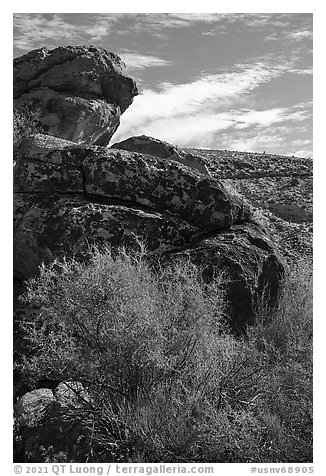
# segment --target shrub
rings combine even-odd
[[[145,250],[141,245],[138,250],[95,250],[87,264],[72,260],[41,267],[39,277],[29,281],[25,301],[39,310],[35,320],[21,323],[30,349],[24,357],[20,369],[32,388],[43,378],[58,381],[77,380],[84,385],[92,396],[92,402],[75,411],[74,416],[84,428],[86,441],[84,455],[69,455],[69,461],[77,461],[170,462],[280,462],[309,461],[311,457],[311,353],[310,289],[300,269],[286,279],[279,305],[273,315],[262,305],[257,323],[249,330],[246,338],[235,338],[224,325],[224,281],[221,273],[209,284],[202,281],[200,269],[185,260],[163,268],[148,261]]]
[[[268,431],[271,423],[275,431],[275,421],[278,427],[278,443],[273,450],[275,455],[281,460],[304,462],[312,460],[312,399],[313,341],[312,270],[310,262],[302,260],[293,265],[284,281],[276,309],[272,313],[263,303],[257,314],[257,322],[249,331],[249,343],[256,348],[265,360],[266,373],[262,382],[265,388],[264,398],[260,403],[258,411],[261,418]]]

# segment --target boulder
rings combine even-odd
[[[23,142],[15,170],[14,271],[16,279],[24,280],[38,273],[38,268],[42,262],[51,263],[55,258],[72,257],[85,260],[92,244],[133,246],[139,238],[146,242],[149,253],[158,255],[165,260],[187,257],[201,266],[207,279],[211,279],[216,271],[225,269],[228,276],[227,298],[229,303],[228,313],[236,329],[240,329],[253,320],[255,301],[265,286],[269,287],[271,302],[275,299],[284,267],[275,247],[262,226],[252,221],[250,209],[239,196],[226,188],[219,180],[207,176],[179,162],[141,153],[96,146],[81,146],[65,140],[38,134]]]
[[[54,395],[59,404],[66,407],[70,407],[77,408],[91,403],[91,398],[89,394],[85,388],[80,382],[76,381],[70,381],[68,382],[62,382],[56,387],[54,391]]]
[[[125,64],[118,56],[101,48],[81,46],[73,47],[69,46],[56,48],[52,50],[45,48],[34,50],[14,60],[14,108],[18,110],[27,109],[35,113],[44,131],[48,134],[80,143],[107,145],[120,123],[120,116],[129,106],[138,92],[134,81],[125,75]]]
[[[203,269],[203,277],[208,281],[212,280],[215,274],[222,270],[227,283],[226,289],[227,313],[229,325],[236,333],[244,331],[246,327],[254,322],[255,309],[263,293],[268,299],[271,306],[275,305],[284,273],[284,263],[265,230],[258,223],[251,222],[241,225],[235,225],[230,228],[212,236],[199,240],[186,249],[170,253],[167,257],[168,261],[182,259],[189,259]]]
[[[16,194],[15,199],[14,242],[14,278],[25,280],[37,274],[41,262],[50,263],[56,258],[71,257],[82,259],[86,257],[92,244],[117,246],[122,245],[131,246],[136,244],[136,239],[140,238],[146,242],[149,251],[163,252],[178,246],[183,246],[201,232],[198,228],[185,220],[171,215],[152,211],[145,211],[134,206],[124,206],[118,203],[93,201],[87,195],[73,196],[64,196],[57,194]]]
[[[173,160],[196,170],[205,175],[210,175],[210,174],[204,160],[200,157],[196,156],[168,143],[152,137],[142,135],[132,137],[118,143],[113,144],[111,147],[112,148],[134,152],[139,152],[168,160],[168,161]]]
[[[27,393],[21,397],[15,406],[14,413],[15,418],[18,425],[23,426],[27,426],[31,427],[36,426],[42,419],[51,406],[56,402],[55,398],[53,394],[52,390],[45,388],[40,388]]]
[[[61,382],[53,392],[48,388],[42,388],[31,391],[23,395],[14,407],[14,413],[16,427],[14,445],[14,461],[35,463],[44,462],[66,462],[68,457],[74,456],[78,460],[83,460],[89,448],[88,438],[78,415],[78,411],[86,411],[90,409],[88,405],[90,398],[83,386],[78,382]]]
[[[48,149],[48,143],[44,149],[44,154],[41,153],[43,135],[40,134],[22,146],[23,153],[16,166],[15,179],[15,191],[21,193],[80,193],[94,197],[119,200],[122,205],[146,207],[159,212],[165,212],[179,216],[206,231],[213,231],[229,227],[234,223],[240,223],[249,218],[250,214],[249,208],[238,196],[234,196],[217,180],[203,175],[175,161],[168,162],[161,158],[137,153],[97,147],[75,147],[65,146],[60,142],[59,148]]]

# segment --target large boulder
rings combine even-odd
[[[281,258],[266,232],[257,222],[252,221],[245,224],[232,226],[230,229],[197,241],[187,248],[169,254],[168,260],[178,260],[182,258],[189,259],[203,269],[203,277],[208,281],[212,280],[216,271],[223,270],[225,279],[227,283],[226,289],[227,313],[230,327],[237,333],[242,331],[250,324],[254,322],[256,307],[264,293],[272,307],[276,303],[284,271],[284,266]]]
[[[137,153],[96,147],[78,147],[59,141],[59,147],[50,149],[46,136],[40,134],[28,141],[22,147],[21,157],[16,166],[15,179],[15,191],[21,193],[60,193],[64,194],[78,193],[93,197],[105,199],[117,199],[121,205],[147,208],[152,211],[165,212],[181,217],[204,231],[216,231],[244,221],[250,217],[249,207],[237,196],[233,196],[218,180],[207,177],[177,162]],[[41,152],[44,137],[45,141],[44,153]]]
[[[138,94],[135,82],[125,75],[125,64],[118,56],[101,48],[81,46],[73,47],[69,46],[56,48],[52,50],[45,48],[34,50],[14,60],[14,107],[18,110],[27,109],[34,112],[44,130],[49,134],[79,143],[107,145],[120,123],[120,116],[131,104],[134,96]]]
[[[110,147],[117,149],[143,153],[164,159],[176,161],[196,170],[205,175],[210,175],[205,162],[200,156],[196,156],[181,149],[173,145],[155,138],[143,135],[139,136],[135,136],[114,144]]]
[[[238,195],[234,195],[220,182],[176,161],[145,154],[96,146],[80,146],[64,140],[39,134],[23,143],[15,171],[14,273],[17,279],[26,279],[37,274],[39,265],[64,256],[85,259],[91,244],[132,245],[140,238],[146,242],[149,252],[169,261],[185,256],[201,266],[207,279],[211,279],[216,271],[225,269],[228,279],[227,294],[229,315],[236,330],[253,321],[255,301],[265,287],[269,288],[271,303],[275,300],[284,268],[281,259],[263,227],[252,221],[250,209]]]
[[[52,193],[16,194],[15,201],[14,250],[14,277],[18,279],[26,279],[38,273],[38,268],[42,262],[49,263],[56,258],[70,257],[74,256],[81,259],[86,256],[92,244],[109,244],[115,246],[124,245],[133,246],[139,238],[145,241],[149,251],[155,251],[161,253],[179,246],[184,246],[200,233],[200,229],[183,219],[169,214],[142,210],[135,205],[126,206],[108,201],[94,201],[86,195],[74,196],[66,196]]]

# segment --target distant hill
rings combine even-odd
[[[278,244],[287,258],[291,259],[298,256],[312,256],[313,186],[313,163],[312,159],[267,154],[222,150],[218,150],[187,148],[187,152],[202,157],[212,175],[217,178],[222,180],[224,184],[239,194],[257,209],[256,213],[261,215],[261,218],[267,220],[273,238]]]

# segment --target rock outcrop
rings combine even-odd
[[[266,222],[272,238],[288,261],[293,263],[304,257],[311,261],[313,252],[313,161],[308,158],[268,154],[221,150],[214,150],[186,149],[192,154],[199,155],[206,164],[212,176],[218,178],[227,187],[231,188],[245,198],[255,210],[261,222]]]
[[[149,250],[162,253],[187,244],[206,233],[221,230],[249,219],[250,213],[248,206],[228,192],[216,179],[210,179],[178,163],[146,155],[97,147],[79,147],[69,142],[39,134],[24,143],[15,171],[15,235],[14,239],[15,257],[15,276],[23,280],[33,276],[42,261],[49,262],[56,256],[84,254],[90,242],[106,242],[115,245],[132,243],[136,235],[146,240]]]
[[[186,258],[200,266],[203,270],[203,277],[208,281],[212,280],[217,270],[224,270],[227,283],[226,289],[227,313],[229,320],[229,325],[236,333],[242,331],[246,326],[254,322],[256,305],[263,293],[269,296],[271,307],[276,303],[279,290],[280,280],[284,272],[284,266],[273,244],[269,239],[260,224],[253,222],[240,225],[234,225],[229,229],[200,240],[187,248],[169,254],[168,260]]]
[[[204,268],[204,273],[208,279],[218,269],[225,269],[229,280],[227,295],[229,303],[229,315],[235,327],[240,329],[253,320],[255,300],[264,287],[268,287],[271,293],[271,299],[275,299],[283,269],[283,264],[263,227],[252,221],[250,207],[238,196],[233,194],[216,178],[208,177],[178,162],[140,153],[94,146],[79,146],[73,143],[40,134],[24,142],[16,165],[15,176],[14,271],[17,279],[23,280],[37,274],[39,264],[67,256],[82,259],[87,254],[90,244],[133,245],[139,237],[147,243],[148,251],[168,260],[187,256]]]
[[[210,175],[204,160],[199,156],[194,155],[164,141],[143,135],[129,138],[126,140],[113,144],[111,148],[120,149],[128,151],[137,152],[150,155],[171,161],[172,160],[192,168],[205,175]]]
[[[144,136],[134,137],[108,148],[101,145],[107,143],[119,122],[119,116],[130,104],[137,91],[133,80],[124,76],[124,65],[119,57],[100,48],[88,47],[64,47],[49,51],[43,47],[15,60],[14,67],[14,91],[16,107],[28,106],[35,111],[49,134],[36,134],[21,144],[15,169],[14,273],[17,279],[24,280],[36,274],[41,263],[64,257],[84,258],[92,244],[133,245],[139,237],[145,241],[149,252],[167,260],[186,256],[203,267],[204,275],[209,279],[217,269],[224,269],[229,280],[227,294],[229,305],[229,315],[235,327],[240,329],[253,320],[255,300],[264,287],[269,288],[271,301],[275,300],[284,266],[265,229],[252,219],[250,207],[243,199],[219,179],[210,175],[204,159],[159,140]],[[68,103],[73,106],[66,115],[65,108]],[[89,108],[102,112],[91,115]]]
[[[136,86],[133,80],[125,75],[125,66],[123,62],[117,55],[108,52],[102,48],[79,46],[75,47],[59,47],[52,50],[45,48],[34,50],[14,60],[14,107],[19,110],[25,108],[34,112],[45,133],[80,143],[107,145],[120,123],[120,116],[131,104],[134,96],[138,94]]]

